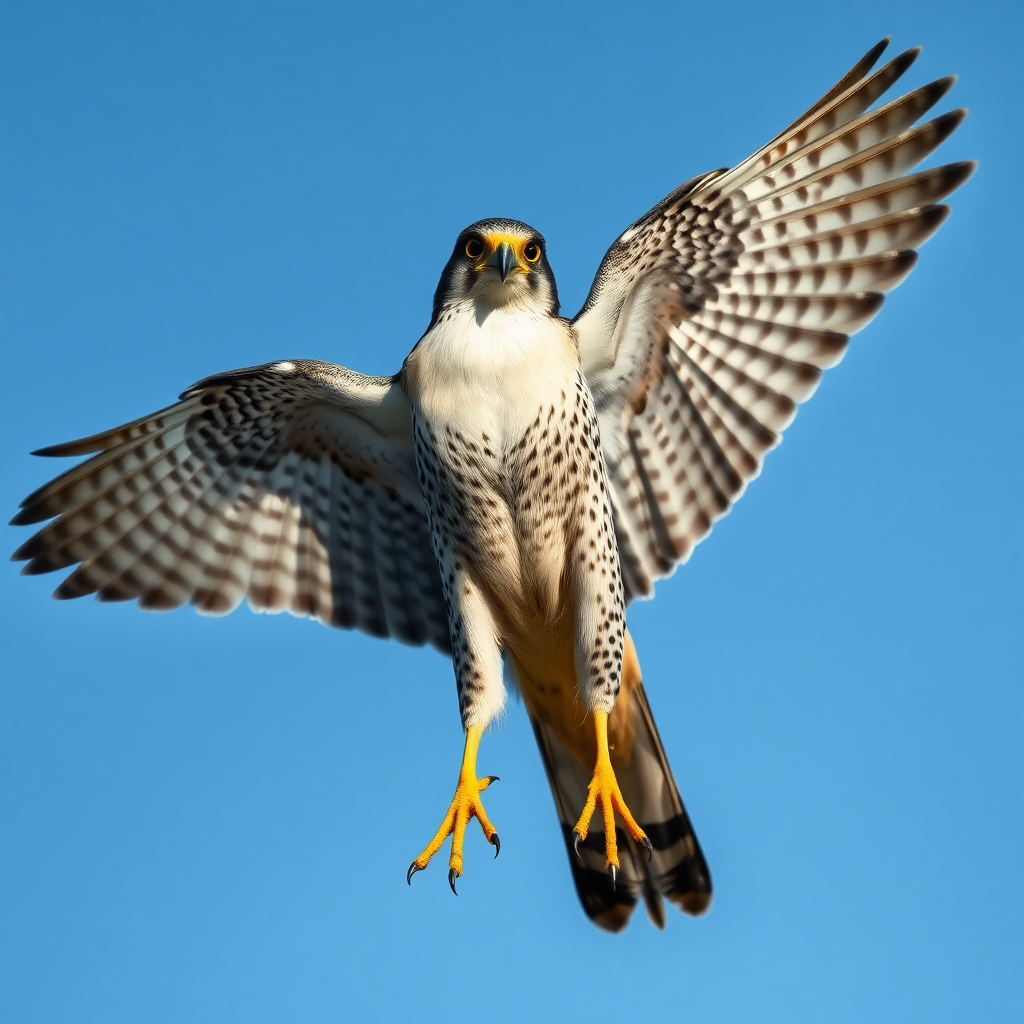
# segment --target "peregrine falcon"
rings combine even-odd
[[[452,657],[465,740],[457,787],[440,829],[408,869],[409,882],[452,837],[448,876],[452,890],[463,871],[465,829],[474,816],[497,854],[501,846],[481,799],[493,779],[476,773],[480,738],[505,705],[504,672],[521,692],[550,782],[577,891],[586,914],[603,929],[622,930],[641,897],[656,925],[665,925],[663,897],[693,915],[711,904],[711,877],[658,736],[625,617],[627,606],[680,564],[736,501],[826,369],[841,361],[850,336],[869,322],[949,212],[940,202],[968,179],[975,166],[967,161],[909,174],[964,120],[962,109],[914,126],[954,83],[948,77],[870,110],[918,56],[912,49],[871,74],[885,40],[793,124],[737,167],[698,174],[625,230],[603,258],[585,305],[572,320],[562,317],[545,239],[519,220],[483,219],[460,233],[441,276],[427,329],[394,377],[367,377],[333,364],[303,360],[277,362],[207,377],[184,392],[178,403],[117,428],[35,454],[90,457],[26,498],[14,524],[49,522],[14,554],[30,575],[75,567],[54,596],[136,601],[144,609],[173,609],[189,602],[209,615],[229,613],[245,598],[254,610],[286,612],[438,649]]]

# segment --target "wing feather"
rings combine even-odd
[[[759,167],[767,167],[799,148],[829,133],[837,126],[859,115],[887,91],[896,80],[914,63],[921,52],[920,48],[914,48],[902,54],[869,77],[865,77],[889,44],[888,38],[878,44],[813,106],[768,144],[729,173],[731,181],[739,180],[745,173],[755,173]]]
[[[77,566],[55,592],[62,599],[94,593],[102,600],[138,600],[140,607],[164,610],[190,603],[206,613],[224,614],[246,599],[256,611],[287,611],[335,625],[448,649],[449,639],[441,584],[430,554],[429,528],[415,476],[408,403],[395,379],[367,378],[325,363],[293,362],[254,367],[203,380],[185,393],[178,404],[124,426],[39,452],[49,456],[96,454],[28,496],[14,522],[22,525],[52,520],[19,548],[13,558],[27,561],[25,573],[47,572]]]
[[[783,171],[765,175],[744,187],[744,197],[750,204],[759,203],[764,210],[770,210],[773,216],[805,209],[811,205],[842,200],[852,192],[882,184],[912,169],[933,152],[963,121],[967,112],[961,109],[950,112],[922,126],[903,132],[868,149],[814,171],[794,180]]]
[[[100,591],[136,564],[144,564],[153,540],[168,533],[189,507],[190,496],[182,491],[202,469],[201,462],[191,456],[183,440],[162,451],[160,458],[148,463],[144,473],[130,476],[124,485],[113,484],[94,500],[80,506],[73,506],[35,538],[45,544],[44,556],[50,555],[51,565],[41,566],[38,558],[26,567],[29,572],[50,571],[53,557],[59,553],[67,564],[82,563],[58,588],[55,597],[69,599]],[[78,533],[72,544],[59,539],[61,533]],[[142,484],[142,489],[135,494],[131,483]],[[26,557],[24,548],[16,552],[15,558]],[[118,593],[114,600],[128,599]]]
[[[270,440],[255,433],[250,443],[239,450],[233,459],[227,460],[223,470],[210,484],[207,503],[214,511],[208,519],[204,531],[213,554],[205,563],[203,573],[192,599],[198,610],[206,614],[221,615],[231,612],[241,604],[248,591],[257,539],[254,521],[257,516],[261,482],[260,476],[242,469],[255,465],[269,448]]]
[[[64,558],[83,563],[55,592],[59,598],[73,598],[96,592],[101,600],[122,601],[142,597],[147,608],[174,607],[167,584],[178,582],[177,564],[186,561],[201,564],[182,522],[193,508],[199,515],[208,515],[213,505],[208,496],[212,483],[228,473],[219,463],[208,464],[192,455],[183,434],[173,447],[162,448],[157,440],[153,448],[164,457],[147,462],[144,478],[150,485],[133,495],[131,481],[141,477],[128,477],[123,484],[114,480],[103,496],[108,506],[103,521],[95,524],[85,508],[71,508],[36,537],[43,539],[48,531],[72,531],[78,523],[84,528],[73,545],[64,546]],[[46,540],[50,551],[58,551],[56,537]],[[262,438],[254,434],[253,441],[265,446]],[[15,557],[24,557],[24,548]]]
[[[878,45],[827,94],[771,142],[723,176],[718,184],[723,189],[737,189],[768,167],[778,164],[787,157],[835,131],[838,127],[853,121],[879,98],[904,74],[920,55],[920,48],[914,48],[900,55],[869,77],[863,77],[887,45],[888,39]],[[875,57],[867,63],[873,52]]]
[[[332,624],[346,628],[364,628],[359,619],[355,591],[357,585],[356,570],[352,554],[356,546],[356,539],[353,534],[350,516],[351,508],[351,499],[346,486],[347,482],[340,467],[331,463],[331,568],[333,613]]]
[[[869,228],[884,224],[891,216],[916,208],[925,208],[944,198],[961,186],[971,175],[975,166],[969,162],[962,162],[921,172],[854,192],[840,201],[833,201],[812,205],[796,214],[775,217],[768,202],[753,207],[750,226],[740,231],[738,236],[743,248],[741,256],[753,251],[770,251],[798,241],[822,237],[866,224]]]
[[[917,254],[912,251],[883,252],[878,255],[872,255],[866,258],[794,268],[739,272],[732,276],[732,285],[738,293],[759,296],[783,295],[788,296],[816,295],[837,296],[853,291],[857,292],[871,290],[887,292],[903,281],[916,262]]]
[[[906,95],[879,109],[871,111],[797,150],[784,160],[771,163],[759,177],[742,184],[748,201],[755,201],[779,191],[782,187],[799,183],[807,185],[838,174],[849,173],[851,168],[866,167],[885,172],[893,172],[893,166],[886,166],[886,155],[895,145],[908,152],[902,159],[923,158],[935,145],[922,152],[928,141],[908,146],[923,134],[942,130],[945,121],[956,117],[956,112],[911,131],[911,126],[946,94],[955,82],[955,78],[947,77]]]
[[[949,90],[956,79],[946,77],[870,110],[919,55],[912,49],[870,75],[884,42],[867,54],[835,87],[776,138],[732,170],[698,176],[679,188],[623,233],[603,259],[585,305],[574,320],[584,373],[597,402],[626,589],[630,597],[649,594],[654,580],[684,560],[759,473],[762,459],[819,383],[822,371],[841,360],[850,337],[879,312],[886,293],[903,281],[916,262],[916,249],[936,232],[950,212],[940,201],[966,181],[976,166],[968,162],[910,173],[952,133],[966,115],[961,109],[914,126]]]
[[[290,514],[299,508],[296,490],[301,477],[299,455],[293,451],[286,454],[270,474],[266,482],[266,490],[260,503],[261,516],[256,526],[259,542],[253,562],[252,573],[247,597],[251,607],[256,611],[277,612],[285,610],[290,604],[295,578],[294,556],[297,531],[297,519]]]

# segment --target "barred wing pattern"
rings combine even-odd
[[[877,46],[820,101],[769,144],[731,171],[717,171],[688,181],[627,230],[605,255],[584,307],[573,322],[579,339],[583,369],[596,398],[610,479],[624,581],[629,598],[651,594],[654,581],[682,563],[760,471],[762,460],[819,382],[822,371],[841,360],[851,335],[865,326],[881,308],[884,294],[902,281],[916,262],[915,248],[928,239],[947,217],[948,207],[936,205],[969,178],[975,164],[960,163],[906,175],[958,127],[966,111],[953,111],[917,128],[911,126],[947,92],[955,79],[942,79],[865,114],[915,60],[919,50],[909,51],[868,77],[887,40]]]
[[[30,575],[79,565],[54,593],[61,599],[93,594],[106,601],[137,600],[142,608],[166,610],[190,603],[208,614],[230,613],[245,597],[255,610],[310,616],[327,624],[450,650],[446,608],[415,471],[409,405],[395,379],[366,377],[327,363],[299,361],[268,364],[205,379],[185,392],[180,403],[114,430],[36,453],[49,456],[95,455],[30,495],[13,523],[23,525],[58,517],[14,553]]]

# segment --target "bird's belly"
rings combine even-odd
[[[553,638],[571,637],[574,607],[566,570],[569,555],[585,515],[579,481],[588,470],[584,449],[572,443],[573,432],[564,425],[572,418],[553,401],[537,406],[527,426],[511,437],[477,427],[472,433],[468,422],[417,424],[418,461],[436,546],[442,554],[449,554],[485,594],[504,645],[520,647],[551,644]]]
[[[510,659],[518,687],[531,717],[547,723],[583,769],[593,768],[596,755],[594,735],[585,704],[579,694],[571,640],[552,639],[556,641],[541,647],[511,649],[506,652]],[[633,692],[642,682],[639,664],[631,637],[626,633],[622,675],[622,688],[608,724],[611,757],[616,770],[623,770],[629,766],[635,732],[633,713]]]
[[[501,458],[488,460],[481,450],[468,467],[465,459],[441,460],[437,500],[431,503],[432,521],[442,547],[448,548],[486,596],[504,645],[520,647],[549,646],[554,637],[570,633],[572,601],[566,583],[566,567],[575,511],[571,502],[560,501],[558,489],[533,487],[527,471]]]

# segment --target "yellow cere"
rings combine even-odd
[[[524,254],[524,250],[531,241],[530,235],[526,237],[504,233],[487,233],[482,236],[488,249],[485,255],[488,257],[493,254],[502,243],[507,243],[512,249],[516,257],[518,266],[514,268],[514,272],[529,273],[529,264],[537,260],[528,260]]]

